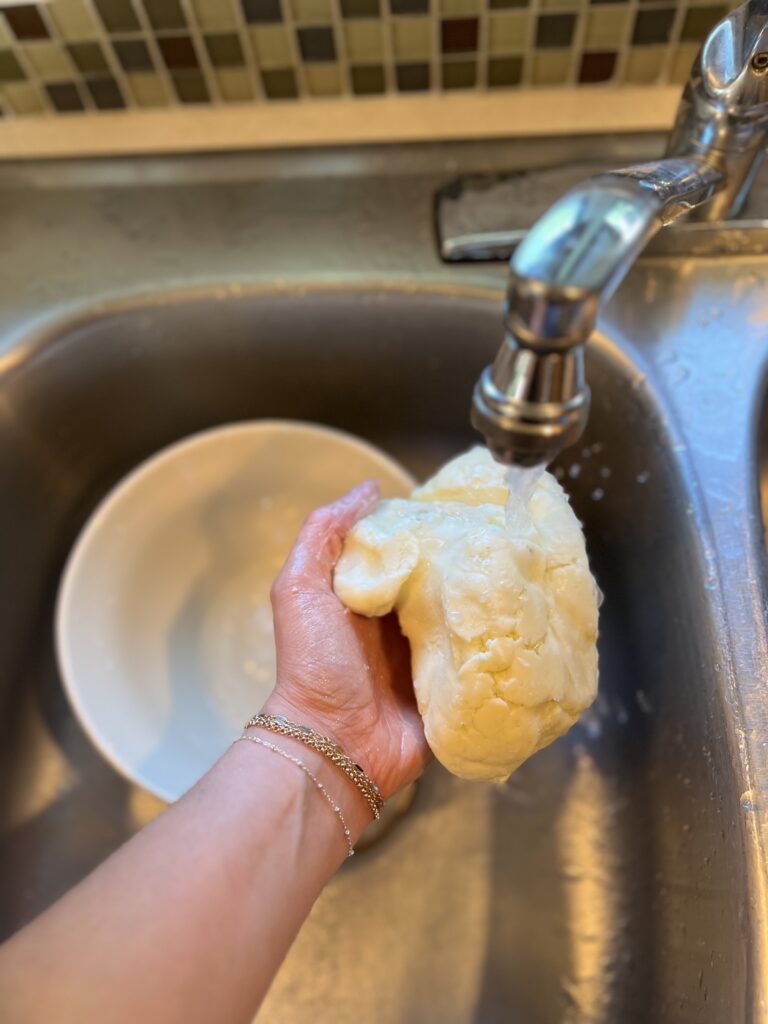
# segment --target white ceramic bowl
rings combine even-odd
[[[102,754],[129,779],[168,802],[178,798],[213,764],[270,692],[274,679],[274,654],[269,589],[308,511],[335,499],[364,478],[377,478],[385,496],[406,496],[415,484],[409,474],[384,453],[346,433],[310,424],[266,420],[209,430],[173,445],[139,466],[108,495],[86,524],[70,556],[59,592],[56,622],[57,653],[66,691],[83,727]]]

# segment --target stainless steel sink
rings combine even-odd
[[[764,355],[752,353],[744,414],[725,415],[713,442],[701,408],[689,416],[680,364],[694,348],[695,324],[714,301],[736,301],[739,268],[689,263],[641,265],[612,305],[588,357],[594,407],[586,436],[556,467],[585,526],[590,556],[605,599],[601,614],[601,692],[597,703],[568,737],[536,756],[500,789],[461,782],[433,765],[410,812],[389,835],[341,870],[314,908],[259,1017],[273,1024],[426,1024],[597,1022],[604,1024],[752,1024],[764,1019],[766,930],[764,781],[768,754],[767,700],[755,684],[766,658],[753,416]],[[130,468],[168,442],[215,424],[257,417],[292,417],[336,425],[378,443],[420,476],[472,442],[467,412],[472,384],[499,344],[500,277],[491,269],[442,268],[428,253],[429,235],[419,227],[409,274],[363,259],[353,236],[340,243],[331,281],[304,271],[277,286],[275,266],[179,292],[156,250],[126,288],[106,286],[109,231],[104,227],[92,253],[81,254],[77,313],[47,296],[36,322],[32,295],[18,295],[0,367],[0,727],[0,936],[8,935],[70,887],[159,809],[149,797],[123,783],[90,746],[63,697],[52,651],[52,609],[63,561],[80,527],[101,496]],[[27,223],[48,223],[56,201],[108,223],[159,199],[91,187],[87,197],[37,182],[26,209]],[[369,198],[400,239],[425,211],[439,168],[412,174],[398,191],[378,181]],[[159,248],[177,252],[191,186],[171,182]],[[722,482],[733,469],[716,445],[740,453],[726,511]],[[719,373],[708,328],[698,328],[699,352]],[[741,321],[721,331],[726,346],[745,334]],[[711,377],[709,392],[729,394],[730,379]],[[0,204],[20,183],[0,176]],[[98,296],[86,287],[85,267],[99,278]],[[327,197],[322,181],[295,193]],[[658,317],[637,317],[643,302],[661,311]],[[320,224],[305,244],[319,252]],[[220,199],[223,218],[234,200]]]

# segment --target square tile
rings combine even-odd
[[[100,110],[112,110],[125,108],[126,104],[116,80],[111,76],[100,76],[102,77],[88,78],[84,81],[95,107]]]
[[[151,26],[156,30],[166,30],[187,29],[186,19],[179,0],[143,0],[144,7]]]
[[[353,65],[350,69],[350,74],[352,90],[355,95],[374,95],[383,94],[386,89],[385,73],[382,65]]]
[[[433,45],[433,22],[428,18],[417,17],[407,18],[403,17],[392,20],[392,42],[395,59],[402,61],[412,61],[427,60],[431,57]]]
[[[331,0],[288,0],[295,21],[299,24],[328,24],[333,20],[333,13]]]
[[[172,81],[179,101],[183,104],[204,104],[210,102],[210,95],[204,78],[200,70],[177,70],[172,72]]]
[[[595,10],[590,10],[587,17],[584,45],[590,49],[596,49],[622,46],[627,37],[627,33],[629,22],[629,9],[625,6],[613,6]]]
[[[294,72],[292,68],[267,70],[262,72],[262,83],[265,95],[269,100],[282,100],[295,99],[299,96]]]
[[[523,57],[493,58],[488,63],[487,80],[489,88],[498,88],[519,86],[522,80],[523,70]]]
[[[592,84],[610,81],[613,77],[616,69],[617,53],[613,51],[595,51],[582,54],[577,81],[584,84]]]
[[[137,31],[141,28],[131,0],[94,0],[97,10],[106,29],[110,32],[122,32]]]
[[[689,7],[684,20],[680,39],[685,42],[690,41],[700,42],[704,40],[715,25],[728,14],[728,9],[725,5],[703,6]]]
[[[489,0],[489,8],[492,10],[505,10],[519,8],[527,8],[528,4],[527,0]]]
[[[229,103],[243,103],[252,101],[254,97],[254,90],[249,72],[245,68],[223,67],[216,70],[215,75],[219,93],[223,101]]]
[[[303,60],[309,62],[335,61],[337,56],[333,29],[329,24],[324,26],[302,27],[296,30],[300,53]]]
[[[586,0],[539,0],[538,6],[540,11],[555,11],[560,12],[579,11],[586,6]]]
[[[246,21],[250,23],[272,23],[282,21],[282,12],[280,0],[241,0],[243,12]]]
[[[447,16],[455,16],[479,14],[482,9],[481,0],[439,0],[439,6],[440,14]]]
[[[668,42],[674,21],[675,13],[675,8],[665,8],[663,9],[642,9],[637,12],[633,31],[632,40],[632,45],[644,45]]]
[[[12,111],[18,116],[32,116],[44,113],[48,108],[37,86],[24,82],[3,83],[2,94]]]
[[[36,5],[31,3],[12,7],[5,7],[3,11],[7,22],[16,38],[22,40],[49,38],[50,34]]]
[[[441,48],[443,53],[452,53],[473,52],[477,50],[479,25],[479,20],[476,16],[468,18],[444,19],[440,22],[441,37]]]
[[[93,74],[108,73],[109,67],[100,44],[96,41],[68,44],[67,50],[74,64],[82,74]]]
[[[239,3],[239,0],[191,0],[191,7],[198,25],[204,31],[216,31],[230,29],[236,27],[237,23],[234,12],[233,3]]]
[[[545,86],[552,86],[565,84],[570,80],[571,61],[572,55],[569,49],[536,52],[533,57],[531,78],[534,85]]]
[[[169,97],[162,77],[155,73],[133,73],[126,75],[126,80],[136,105],[142,108],[164,107],[169,105]]]
[[[56,42],[29,43],[23,48],[25,56],[39,77],[45,79],[66,81],[74,75],[74,68],[68,54],[60,43]]]
[[[523,53],[528,49],[530,34],[531,16],[526,12],[512,12],[505,14],[490,14],[488,21],[488,51],[492,54],[508,54]]]
[[[374,18],[379,17],[381,12],[379,0],[340,0],[341,13],[343,18],[355,19],[356,18]]]
[[[25,73],[14,52],[9,49],[4,49],[0,51],[0,81],[5,82],[9,82],[22,81],[26,79]]]
[[[60,35],[65,39],[78,41],[90,39],[98,34],[98,26],[89,6],[82,0],[52,0],[47,9],[49,17]]]
[[[198,67],[198,60],[194,45],[190,37],[186,35],[159,37],[157,41],[164,61],[169,70],[193,69]],[[185,102],[195,102],[193,101],[181,101]]]
[[[540,49],[551,48],[563,48],[571,45],[576,24],[576,15],[571,13],[545,14],[539,16],[536,31],[536,47]]]
[[[477,83],[477,61],[473,60],[443,61],[441,68],[441,80],[442,88],[446,90],[473,89]]]
[[[315,97],[331,97],[340,95],[342,91],[342,77],[339,65],[331,62],[323,62],[321,63],[310,63],[306,65],[304,70],[306,86],[309,94]]]
[[[699,48],[699,43],[684,43],[674,48],[668,76],[671,83],[677,83],[683,85],[688,81],[693,64],[698,54]]]
[[[396,80],[398,90],[402,92],[428,91],[430,87],[430,66],[426,63],[413,63],[409,64],[396,64]]]
[[[390,8],[392,15],[415,14],[423,14],[429,12],[429,0],[390,0]]]
[[[244,56],[239,37],[236,33],[208,34],[204,38],[211,64],[215,67],[242,67],[244,63]]]
[[[359,20],[346,23],[344,27],[344,34],[347,54],[350,61],[362,63],[373,63],[383,58],[383,28],[380,20]]]
[[[623,70],[623,80],[628,83],[639,84],[651,84],[659,81],[667,57],[668,46],[650,46],[634,47],[628,51]]]
[[[128,72],[153,70],[153,65],[151,55],[146,43],[143,39],[120,39],[112,38],[112,45],[121,67]]]
[[[290,66],[293,60],[291,44],[287,28],[281,24],[275,24],[250,28],[250,37],[254,55],[261,68],[284,68]]]
[[[83,111],[85,107],[76,85],[73,81],[46,83],[45,88],[52,106],[59,113],[70,113]]]

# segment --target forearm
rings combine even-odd
[[[235,745],[190,793],[137,836],[66,897],[0,950],[0,1004],[9,1023],[54,1020],[59,1024],[84,1020],[188,1022],[231,1022],[249,1020],[318,894],[348,853],[339,818],[301,769],[271,751],[244,741]],[[335,767],[301,744],[280,736],[278,746],[305,762],[341,806],[354,841],[371,818],[364,801]]]

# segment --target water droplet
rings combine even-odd
[[[652,713],[653,709],[652,705],[644,691],[642,689],[638,689],[635,695],[636,701],[641,710],[646,714],[650,715]]]
[[[599,501],[603,499],[605,495],[605,491],[601,488],[594,488],[591,493],[591,497],[593,501]]]
[[[575,463],[570,466],[568,470],[568,474],[571,479],[577,479],[580,475],[581,471],[581,467],[579,463]]]
[[[613,471],[607,466],[602,466],[599,471],[599,475],[604,479],[609,479]]]
[[[586,459],[591,458],[592,454],[592,447],[584,447],[581,452],[581,456]]]
[[[636,483],[643,484],[647,483],[650,479],[651,474],[648,470],[644,470],[637,474],[636,479]]]

